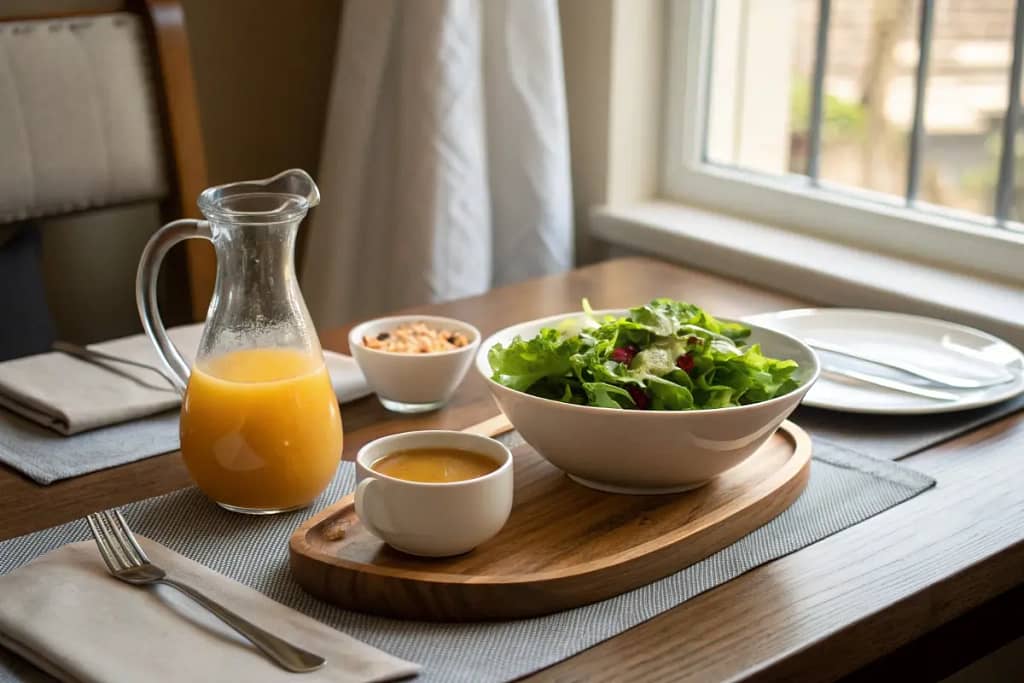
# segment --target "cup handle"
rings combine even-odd
[[[373,477],[365,477],[356,487],[354,498],[356,513],[363,525],[370,533],[379,538],[386,541],[385,534],[374,523],[370,521],[371,516],[380,519],[383,515],[385,524],[387,524],[387,514],[381,506],[373,504],[366,499],[368,489],[372,486],[379,483],[377,479]]]
[[[152,342],[165,366],[170,370],[170,378],[179,393],[184,393],[188,383],[190,370],[182,355],[169,338],[159,313],[157,298],[157,282],[161,263],[168,250],[180,241],[191,238],[200,238],[212,241],[212,232],[208,220],[182,219],[167,223],[151,237],[143,251],[136,279],[136,302],[145,332]]]

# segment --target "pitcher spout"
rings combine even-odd
[[[198,202],[199,208],[208,219],[216,222],[258,224],[286,222],[302,218],[310,208],[318,205],[320,201],[319,190],[311,176],[302,169],[290,169],[264,179],[235,182],[212,187],[201,193]]]

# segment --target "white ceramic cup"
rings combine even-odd
[[[402,433],[379,438],[362,447],[356,456],[356,477],[355,506],[357,514],[366,529],[396,549],[409,554],[428,557],[443,557],[466,553],[496,535],[505,524],[511,511],[513,496],[513,476],[512,457],[508,448],[494,439],[458,431],[429,430]],[[478,478],[450,483],[426,483],[401,480],[370,469],[376,461],[393,452],[418,448],[452,448],[475,452],[493,459],[498,469]]]

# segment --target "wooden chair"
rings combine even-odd
[[[89,11],[68,15],[38,13],[32,16],[0,16],[0,137],[0,242],[30,223],[46,234],[45,222],[57,217],[144,202],[158,202],[161,220],[199,216],[195,198],[208,184],[183,8],[176,0],[102,0]],[[185,318],[203,319],[215,279],[215,259],[209,244],[190,239],[179,258],[178,285],[169,288]],[[15,335],[14,325],[0,325]],[[41,1],[30,11],[46,8]]]

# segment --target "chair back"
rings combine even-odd
[[[45,245],[49,233],[68,233],[69,216],[82,225],[82,234],[90,228],[86,214],[100,210],[111,211],[151,203],[159,208],[158,222],[198,216],[195,199],[208,182],[183,10],[177,0],[151,0],[145,2],[109,3],[109,10],[70,15],[0,17],[0,248],[18,232],[37,229]],[[215,262],[210,246],[194,240],[178,263],[188,287],[169,287],[168,295],[181,299],[178,309],[196,321],[204,317],[215,276]],[[130,239],[129,249],[116,244],[87,246],[89,235],[72,235],[68,242],[81,248],[62,249],[50,260],[67,267],[70,258],[90,259],[89,268],[102,269],[117,257],[130,268],[133,252],[140,251],[146,233]],[[47,272],[49,290],[73,297],[75,293],[61,291],[60,273]],[[118,274],[118,287],[133,287],[132,272]],[[96,230],[98,240],[117,238],[108,231]],[[87,308],[96,302],[74,302]]]

